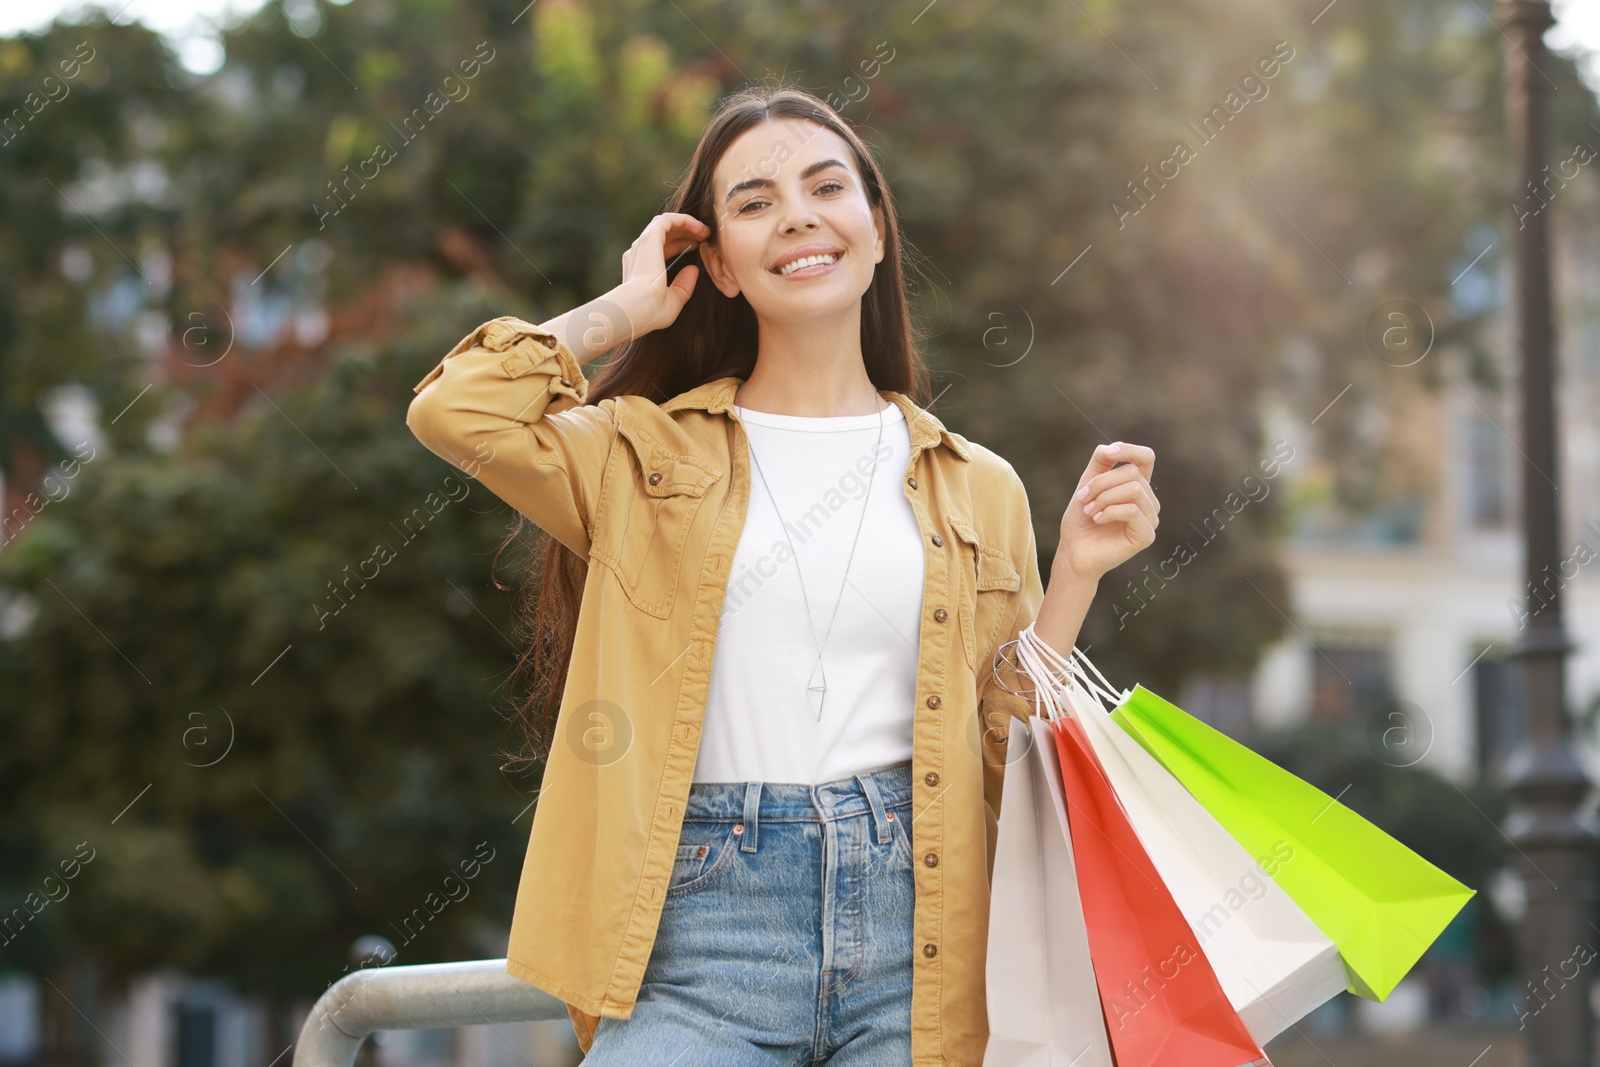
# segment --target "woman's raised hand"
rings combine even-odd
[[[610,295],[623,309],[631,321],[635,337],[670,326],[692,295],[700,273],[698,265],[690,264],[677,273],[671,284],[667,283],[668,261],[698,246],[712,234],[709,226],[687,213],[667,212],[654,217],[622,257],[623,281]]]
[[[1056,562],[1067,567],[1072,576],[1095,582],[1105,573],[1153,543],[1160,507],[1149,481],[1153,473],[1154,451],[1148,447],[1121,441],[1097,446],[1063,515]]]

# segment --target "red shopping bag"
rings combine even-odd
[[[1270,1064],[1231,1005],[1194,934],[1148,856],[1099,765],[1080,723],[1067,717],[1053,723],[1091,958],[1109,1037],[1118,1067],[1243,1067]]]

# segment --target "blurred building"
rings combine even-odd
[[[1289,579],[1289,603],[1273,605],[1292,621],[1286,636],[1266,651],[1250,679],[1197,679],[1184,695],[1185,706],[1227,731],[1318,721],[1362,731],[1387,763],[1423,766],[1458,782],[1501,782],[1501,770],[1523,732],[1519,674],[1509,653],[1518,635],[1526,600],[1521,550],[1518,358],[1511,326],[1509,258],[1495,247],[1452,285],[1453,314],[1490,310],[1494,320],[1485,339],[1500,389],[1471,384],[1466,350],[1439,344],[1415,361],[1376,356],[1351,336],[1352,389],[1320,413],[1290,414],[1285,406],[1267,412],[1267,441],[1289,441],[1296,454],[1274,486],[1295,519],[1281,558]],[[1546,582],[1561,589],[1566,629],[1579,648],[1567,660],[1568,704],[1592,745],[1600,702],[1600,257],[1571,231],[1557,226],[1554,238],[1558,312],[1560,470],[1548,472],[1560,491],[1563,568]],[[1311,420],[1327,418],[1341,404],[1361,405],[1353,414],[1373,467],[1405,468],[1417,488],[1360,515],[1329,502],[1332,466],[1319,451]],[[1491,247],[1497,238],[1488,230],[1476,244]]]

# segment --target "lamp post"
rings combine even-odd
[[[1496,0],[1495,22],[1504,36],[1508,134],[1515,188],[1513,203],[1518,347],[1521,355],[1521,480],[1527,602],[1514,655],[1520,663],[1528,734],[1508,765],[1512,806],[1505,833],[1517,848],[1526,904],[1518,945],[1519,969],[1526,981],[1523,1029],[1528,1067],[1592,1067],[1594,1042],[1586,969],[1573,976],[1569,969],[1580,946],[1600,939],[1591,921],[1594,904],[1596,835],[1584,809],[1592,787],[1572,747],[1572,728],[1565,701],[1564,658],[1573,646],[1562,627],[1556,442],[1554,328],[1546,187],[1539,185],[1549,142],[1543,33],[1554,22],[1547,0]]]

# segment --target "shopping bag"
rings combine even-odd
[[[1347,987],[1346,971],[1335,945],[1268,874],[1294,854],[1283,841],[1258,860],[1250,855],[1160,763],[1108,715],[1118,698],[1079,665],[1040,641],[1029,626],[1018,643],[1017,656],[1025,675],[1044,684],[1034,703],[1049,717],[1076,716],[1117,798],[1151,860],[1197,938],[1229,1000],[1256,1041],[1262,1045]]]
[[[1293,852],[1293,861],[1279,864],[1272,877],[1339,948],[1352,993],[1382,1002],[1475,892],[1319,789],[1188,714],[1139,684],[1119,701],[1112,717],[1172,773],[1250,854],[1262,857],[1284,842]]]
[[[1144,848],[1095,759],[1080,722],[1069,717],[1050,723],[1060,764],[1084,918],[1108,1035],[1118,1067],[1251,1067],[1271,1065],[1230,1002],[1199,943]]]
[[[1248,853],[1166,768],[1112,720],[1103,702],[1070,677],[1064,694],[1106,778],[1157,872],[1197,939],[1230,1002],[1257,1043],[1263,1045],[1347,987],[1346,970],[1335,945],[1269,874],[1294,858],[1294,851],[1282,841],[1258,858]]]
[[[986,965],[986,994],[989,1034],[982,1067],[1113,1067],[1081,906],[1054,750],[1043,720],[1011,718],[1007,752],[1009,763],[1004,776],[991,888]]]

